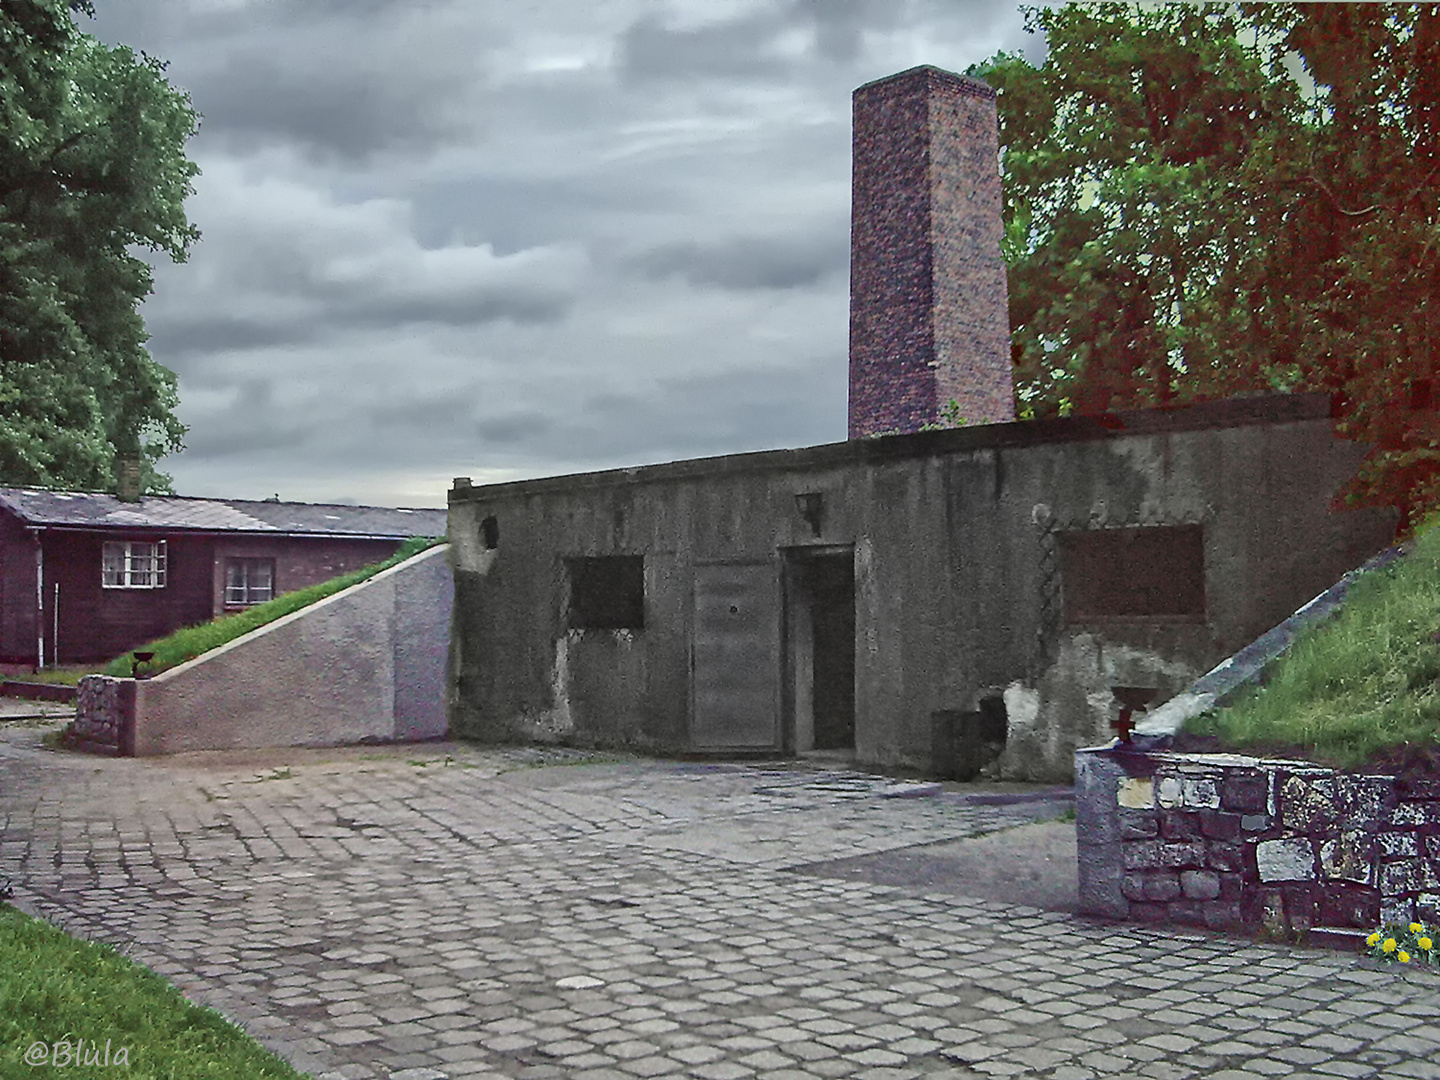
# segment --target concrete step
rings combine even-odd
[[[1327,927],[1312,927],[1305,936],[1305,944],[1344,952],[1357,953],[1365,952],[1365,939],[1371,931],[1362,929]]]
[[[77,687],[69,685],[25,682],[6,678],[0,685],[0,695],[28,699],[72,703],[76,700]]]

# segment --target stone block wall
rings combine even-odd
[[[1080,900],[1083,911],[1141,922],[1196,925],[1228,930],[1308,930],[1313,927],[1370,928],[1381,922],[1440,919],[1440,781],[1353,774],[1304,763],[1225,755],[1195,755],[1094,748],[1076,752],[1077,830],[1080,859]]]
[[[128,756],[133,754],[135,709],[135,680],[99,675],[81,677],[76,694],[76,717],[65,733],[64,742],[73,748],[96,753]]]

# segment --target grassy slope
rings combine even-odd
[[[1440,517],[1435,515],[1419,530],[1408,555],[1383,569],[1362,575],[1354,582],[1337,616],[1302,633],[1276,664],[1264,688],[1247,689],[1230,707],[1201,714],[1184,724],[1184,733],[1217,736],[1227,748],[1260,752],[1302,749],[1311,761],[1353,770],[1398,747],[1440,749],[1440,686],[1440,645],[1434,635],[1440,626]]]
[[[169,982],[106,946],[75,940],[56,928],[0,902],[0,1076],[98,1076],[112,1069],[77,1068],[72,1064],[34,1066],[25,1062],[26,1051],[38,1042],[51,1046],[67,1039],[73,1048],[83,1038],[80,1054],[87,1056],[93,1043],[102,1055],[109,1039],[112,1067],[117,1076],[162,1080],[203,1077],[209,1080],[302,1080],[302,1076],[216,1012],[190,1003]],[[114,1065],[120,1047],[127,1049],[128,1067]]]
[[[194,626],[181,628],[164,638],[140,647],[140,651],[152,651],[156,655],[146,672],[153,674],[174,667],[284,616],[367,579],[430,547],[443,542],[443,538],[413,538],[404,542],[390,558],[344,575],[285,594],[237,613]],[[104,673],[114,676],[129,676],[132,672],[133,653],[127,653],[105,666]]]

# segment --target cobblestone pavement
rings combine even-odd
[[[793,868],[1003,829],[1055,814],[1062,804],[975,805],[959,797],[894,798],[917,790],[875,777],[778,765],[707,765],[457,746],[274,752],[141,760],[87,758],[42,749],[43,721],[0,723],[0,876],[13,878],[16,903],[81,935],[110,941],[247,1027],[264,1044],[326,1080],[585,1077],[589,1080],[973,1077],[1114,1078],[1440,1077],[1440,980],[1424,972],[1380,971],[1361,958],[1198,933],[1160,932],[949,894],[816,876]]]

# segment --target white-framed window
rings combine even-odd
[[[166,587],[166,542],[161,540],[156,542],[124,541],[104,542],[102,557],[102,587],[109,588],[153,589]]]
[[[246,606],[260,603],[273,599],[274,563],[271,559],[233,558],[225,561],[226,578],[225,601],[226,606]]]

